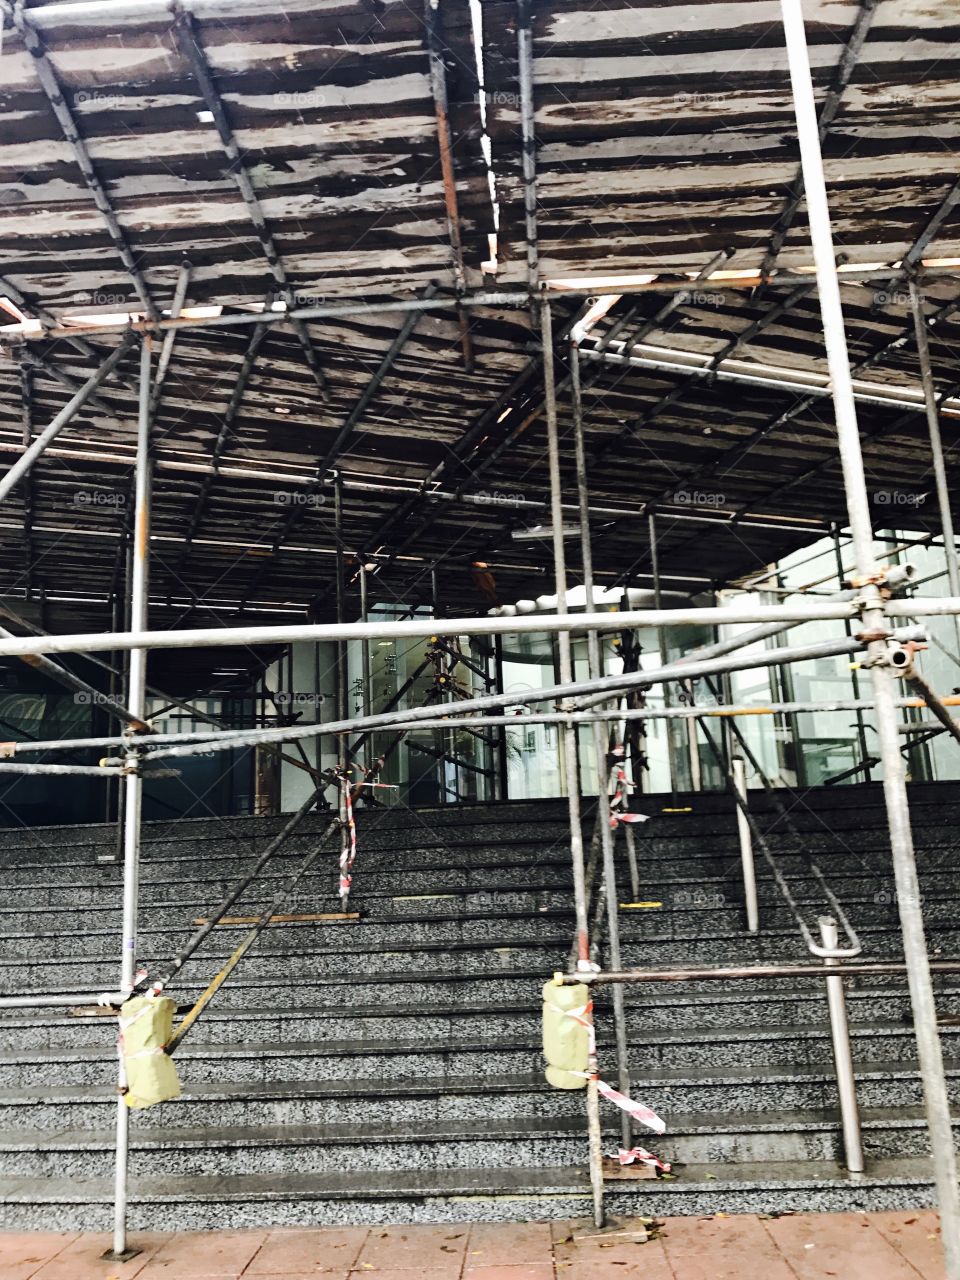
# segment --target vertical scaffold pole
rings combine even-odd
[[[363,693],[362,706],[364,716],[373,713],[371,656],[369,640],[365,637],[360,640],[361,650],[361,666]],[[359,572],[361,621],[367,623],[369,606],[367,566],[361,562]],[[369,770],[372,766],[375,758],[374,734],[365,735],[363,751],[365,768]]]
[[[651,510],[648,515],[648,531],[651,571],[653,583],[654,608],[658,610],[662,607],[661,581],[659,567],[659,546],[656,513]],[[677,790],[675,751],[678,731],[685,732],[684,727],[668,719],[664,725],[664,733],[667,755],[667,762],[671,794],[675,797]],[[656,629],[661,665],[668,665],[668,648],[665,630],[659,625]],[[671,684],[664,684],[662,688],[663,706],[668,707],[673,704]]]
[[[896,889],[941,1224],[946,1280],[960,1280],[960,1189],[920,897],[903,762],[900,751],[893,673],[887,661],[886,644],[882,639],[871,641],[868,649]],[[846,499],[857,575],[863,586],[863,624],[866,634],[882,634],[887,625],[880,591],[871,581],[877,571],[870,514],[828,206],[813,85],[800,0],[781,0],[810,228]]]
[[[872,781],[872,768],[867,766],[867,762],[870,758],[866,733],[866,726],[863,710],[857,710],[856,717],[857,735],[864,780],[868,782]],[[838,590],[843,590],[845,576],[839,526],[834,525],[832,533],[837,574]],[[861,696],[860,682],[857,669],[853,667],[850,674],[854,699],[859,700]],[[853,626],[848,618],[844,624],[847,636],[853,635]]]
[[[608,806],[609,774],[607,763],[607,730],[603,723],[596,719],[592,726],[598,788],[599,821],[610,962],[612,968],[619,970],[622,965],[619,925],[619,899],[616,875],[614,836],[606,810]],[[588,612],[594,611],[594,584],[591,534],[589,520],[589,488],[586,464],[579,354],[576,344],[570,343],[570,369],[583,578],[586,596],[585,607]],[[612,994],[619,1091],[630,1096],[629,1050],[626,1023],[624,988],[614,983]],[[590,630],[587,634],[588,666],[591,679],[604,675],[598,632]],[[624,1147],[628,1151],[633,1145],[631,1117],[621,1110],[621,1135]]]
[[[750,824],[742,807],[737,804],[737,821],[748,933],[756,934],[759,930],[759,912],[756,877]],[[745,762],[741,756],[735,756],[732,761],[731,769],[734,788],[744,806],[748,803]]]
[[[548,301],[544,300],[539,304],[548,444],[552,538],[558,615],[568,613],[565,551],[563,543],[562,494],[551,310]],[[576,944],[578,963],[589,964],[589,928],[580,801],[580,790],[575,723],[568,721],[561,726],[560,735],[566,776],[577,939]],[[586,1098],[591,1182],[595,1223],[599,1227],[604,1223],[602,1145],[595,1053],[590,1060]],[[559,632],[558,637],[560,683],[573,682],[572,638],[568,632]]]
[[[334,505],[334,516],[336,551],[336,622],[341,625],[344,621],[344,589],[343,498],[342,473],[338,470],[335,474]],[[338,718],[345,719],[347,715],[348,698],[347,643],[339,638],[335,643],[336,649],[336,709]]]
[[[150,392],[151,388],[151,338],[144,337],[141,348],[137,449],[135,469],[135,506],[132,548],[130,628],[133,633],[145,631],[148,625],[149,549],[151,514]],[[128,771],[124,780],[124,809],[122,939],[120,990],[125,997],[134,987],[137,940],[139,872],[142,803],[142,781],[139,752],[131,739],[127,748]],[[126,1228],[129,1143],[129,1111],[124,1099],[125,1073],[121,1063],[117,1106],[113,1258],[117,1260],[134,1255],[128,1250]],[[126,706],[138,717],[145,718],[147,649],[133,648],[130,653]]]
[[[953,519],[950,503],[950,489],[946,471],[940,425],[940,410],[931,366],[927,325],[923,304],[923,297],[914,278],[909,285],[915,335],[921,374],[939,513],[943,538],[948,581],[951,595],[960,597],[960,564],[958,560]],[[960,654],[960,619],[955,615],[953,620],[956,651]]]

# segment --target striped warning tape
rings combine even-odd
[[[671,1172],[672,1165],[662,1160],[638,1145],[627,1151],[622,1148],[616,1153],[608,1153],[608,1158],[617,1160],[621,1167],[627,1166],[637,1162],[649,1165],[667,1173]]]
[[[591,1072],[570,1072],[590,1080],[595,1080],[600,1095],[631,1116],[646,1127],[659,1134],[664,1134],[667,1125],[655,1112],[644,1104],[636,1102]],[[593,1004],[591,999],[584,1005],[571,1010],[563,1009],[558,1005],[548,1004],[549,1007],[566,1015],[588,1030],[588,1053],[592,1059],[596,1057],[596,1044],[594,1023],[592,1018]]]
[[[352,785],[346,771],[342,770],[339,774],[343,799],[343,807],[345,823],[342,834],[341,849],[339,868],[339,896],[345,900],[349,895],[352,883],[352,872],[357,852],[357,840],[352,798]]]

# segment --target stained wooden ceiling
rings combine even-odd
[[[376,310],[378,300],[452,296],[462,288],[525,288],[528,266],[516,4],[482,0],[484,114],[466,0],[440,0],[436,47],[446,80],[456,218],[444,182],[424,12],[395,0],[292,0],[275,13],[245,0],[196,0],[178,15],[161,6],[121,0],[110,6],[26,4],[18,27],[8,10],[0,63],[0,296],[50,327],[71,316],[171,309],[184,260],[190,262],[186,307],[318,306],[335,299],[357,300],[355,316],[270,328],[213,327],[179,332],[157,406],[152,611],[159,625],[331,615],[335,550],[333,471],[343,479],[343,535],[351,576],[359,557],[378,565],[374,598],[409,603],[429,597],[434,563],[444,608],[479,613],[490,607],[472,564],[491,564],[501,602],[552,590],[548,542],[513,537],[548,519],[541,359],[525,308],[488,307],[452,312],[405,317]],[[551,3],[532,4],[536,182],[535,261],[541,280],[699,271],[726,250],[728,271],[808,268],[807,226],[798,187],[799,159],[777,3]],[[709,280],[654,326],[668,294],[624,295],[582,341],[595,558],[601,583],[650,584],[647,513],[657,511],[665,585],[692,593],[749,573],[845,518],[829,401],[794,389],[724,380],[731,361],[825,377],[816,293],[774,280],[752,291]],[[838,249],[849,265],[960,258],[960,220],[954,210],[960,89],[960,13],[948,0],[805,3]],[[111,596],[121,595],[134,440],[135,351],[0,510],[0,598],[46,607],[47,625],[108,625]],[[0,453],[11,462],[23,448],[24,423],[41,430],[117,339],[111,335],[17,341],[11,333],[0,358]],[[882,495],[896,493],[898,525],[936,530],[923,412],[865,398],[859,409],[879,525],[889,522]],[[888,282],[843,285],[852,357],[881,396],[915,396],[919,378],[903,272]],[[952,302],[960,297],[960,274],[942,265],[924,278],[935,376],[945,394],[960,380]],[[569,500],[575,502],[566,342],[557,341],[563,467]],[[483,137],[485,113],[499,217],[495,272],[487,262],[494,222]],[[723,356],[710,378],[651,366],[660,363]],[[557,295],[554,327],[561,336],[582,300]],[[79,152],[49,91],[51,73],[80,138]],[[960,418],[945,413],[943,429],[951,468]],[[360,401],[384,361],[390,366],[367,404]],[[196,50],[224,117],[212,113]],[[605,363],[589,358],[613,331]],[[631,352],[647,365],[614,363]]]

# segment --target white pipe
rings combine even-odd
[[[937,1197],[947,1280],[960,1280],[960,1194],[950,1106],[945,1077],[920,896],[894,693],[894,670],[887,665],[887,644],[878,638],[868,646],[892,858]],[[834,406],[839,450],[857,575],[864,583],[863,629],[882,636],[887,615],[875,578],[877,571],[869,503],[839,287],[820,143],[818,120],[800,0],[781,0],[788,58],[801,153],[802,168]]]
[[[150,413],[151,391],[151,340],[146,338],[141,347],[134,528],[132,548],[131,625],[136,631],[145,631],[148,622],[149,541],[151,502]],[[134,767],[125,777],[122,939],[120,991],[127,995],[132,991],[135,979],[138,918],[139,871],[142,800],[142,778],[139,767]],[[117,1102],[113,1258],[123,1259],[127,1252],[126,1232],[129,1150],[129,1110],[123,1096],[126,1080],[125,1067],[121,1058]],[[146,649],[139,647],[131,650],[128,678],[128,707],[141,720],[146,716]]]
[[[71,421],[94,392],[109,375],[125,354],[128,343],[122,343],[87,380],[0,480],[0,502],[4,499],[16,485],[30,470],[49,445]]]
[[[752,934],[759,932],[759,915],[755,867],[750,824],[742,808],[738,805],[736,810],[748,930]],[[742,757],[735,757],[732,762],[733,778],[736,791],[744,805],[748,803],[745,763]]]
[[[712,625],[717,626],[769,622],[801,622],[855,618],[857,611],[855,602],[805,602],[793,604],[725,606],[552,615],[525,615],[510,617],[473,617],[361,623],[293,624],[278,626],[202,628],[161,631],[88,633],[18,637],[0,640],[0,657],[63,652],[102,652],[111,650],[196,648],[235,645],[286,644],[307,641],[370,639],[413,639],[442,636],[603,631],[617,631],[629,628]],[[905,616],[924,616],[928,602],[913,600]]]
[[[716,367],[698,362],[687,363],[679,358],[681,354],[699,357],[699,353],[677,353],[678,358],[670,359],[652,355],[629,355],[608,350],[601,352],[583,348],[584,357],[600,363],[648,369],[750,385],[826,398],[831,396],[830,386],[822,381],[811,381],[809,375],[792,378],[762,372],[767,366],[757,365],[757,373],[730,368],[725,361]],[[889,389],[878,386],[875,391],[853,390],[854,399],[862,403],[879,405],[887,408],[923,411],[923,400],[911,397],[922,396],[922,389],[907,388]],[[942,403],[940,412],[949,416],[960,416],[960,400],[954,397]],[[635,350],[648,350],[642,345]],[[861,389],[867,384],[860,382]]]

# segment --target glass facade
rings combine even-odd
[[[396,733],[375,734],[371,758],[384,754],[379,802],[427,806],[466,800],[545,798],[563,794],[566,788],[557,727],[525,721],[532,693],[559,681],[557,638],[546,633],[520,632],[492,638],[458,640],[464,661],[454,666],[454,680],[438,692],[435,666],[424,662],[424,641],[372,643],[366,672],[360,643],[348,645],[349,713],[448,703],[498,687],[512,696],[508,711],[517,715],[517,725],[483,732],[464,728],[410,730],[398,743]],[[829,703],[870,698],[869,678],[849,654],[778,666],[774,665],[648,690],[645,704],[653,710],[688,702],[703,706],[732,703],[758,709],[756,714],[738,717],[735,725],[765,774],[775,783],[788,786],[847,785],[878,777],[876,735],[870,710],[830,710]],[[691,719],[649,720],[638,731],[646,766],[636,781],[640,790],[660,792],[724,788],[724,771],[706,734],[720,751],[732,733],[723,718],[707,719],[705,726]],[[728,604],[750,600],[765,604],[835,595],[850,567],[849,537],[842,531],[790,555],[743,584],[694,602]],[[917,569],[916,587],[925,594],[946,594],[945,562],[939,539],[885,529],[877,534],[877,560],[890,565],[910,563]],[[754,627],[637,630],[640,667],[648,670]],[[960,687],[960,641],[953,618],[927,620],[932,642],[922,658],[923,673],[937,691],[947,694]],[[948,735],[903,734],[909,777],[932,780],[960,776],[960,752]],[[844,622],[813,622],[794,626],[737,652],[773,658],[778,648],[844,638],[849,632]],[[592,728],[579,728],[582,788],[589,795],[598,791]],[[604,672],[615,675],[624,669],[618,636],[610,632],[600,638]],[[588,678],[587,638],[573,637],[575,678]],[[765,714],[764,709],[777,702],[821,703],[819,710]],[[923,709],[904,708],[904,724],[930,721]],[[750,786],[760,781],[748,769]]]

